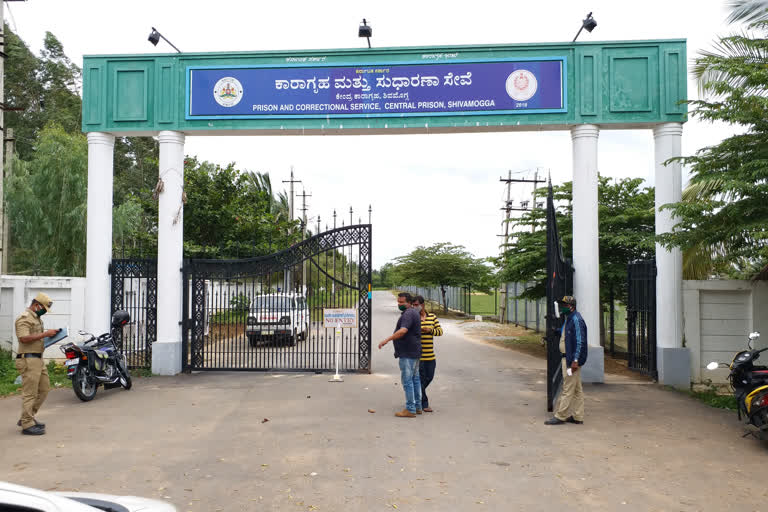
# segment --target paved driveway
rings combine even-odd
[[[402,510],[508,510],[549,511],[568,506],[581,509],[643,511],[766,510],[765,468],[768,464],[768,448],[752,439],[742,439],[735,415],[707,407],[684,396],[651,385],[622,383],[586,387],[587,415],[584,426],[546,427],[544,361],[465,339],[456,325],[447,321],[444,336],[436,341],[437,374],[429,395],[436,412],[413,419],[396,419],[392,413],[402,408],[403,397],[391,344],[380,351],[374,348],[372,375],[346,375],[344,383],[329,383],[327,374],[204,373],[166,378],[137,379],[133,391],[100,391],[93,403],[81,403],[69,389],[52,392],[39,418],[48,424],[48,434],[41,438],[21,436],[15,426],[20,398],[0,399],[0,479],[47,489],[72,489],[158,497],[174,502],[182,511],[251,510]],[[374,298],[374,343],[390,333],[398,313],[391,293],[377,292]]]

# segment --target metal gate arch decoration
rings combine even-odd
[[[184,371],[221,370],[332,371],[335,352],[333,330],[322,328],[322,308],[353,308],[357,311],[358,328],[345,330],[340,341],[342,348],[340,370],[371,372],[371,224],[360,224],[319,233],[285,250],[263,257],[233,260],[189,259],[184,264],[184,309],[182,362]],[[275,314],[292,326],[297,321],[306,330],[278,336],[278,330],[260,331],[258,335],[248,334],[254,329],[281,327],[272,320],[263,320],[277,308]]]

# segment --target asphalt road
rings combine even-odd
[[[21,436],[15,424],[20,405],[18,396],[0,400],[0,479],[41,488],[142,495],[173,501],[182,511],[251,510],[309,511],[372,510],[506,510],[548,511],[566,508],[597,510],[678,511],[723,510],[746,511],[768,509],[764,471],[768,458],[768,448],[756,441],[743,438],[734,413],[712,409],[679,393],[628,381],[586,387],[586,424],[546,427],[544,362],[512,351],[466,340],[457,324],[447,321],[444,336],[436,341],[437,373],[429,396],[435,412],[407,420],[392,416],[404,403],[391,343],[381,351],[374,348],[372,375],[346,374],[343,383],[328,383],[329,374],[211,373],[136,379],[133,391],[100,390],[94,402],[81,403],[69,389],[52,392],[39,418],[48,424],[48,434],[40,438]],[[377,291],[374,297],[374,345],[391,332],[398,314],[392,294]]]

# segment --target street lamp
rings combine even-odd
[[[370,38],[372,35],[372,27],[368,25],[366,19],[362,19],[362,23],[359,27],[358,36],[367,38],[368,46],[371,49]]]
[[[592,16],[592,12],[589,12],[586,18],[583,20],[582,25],[574,38],[572,42],[575,42],[578,37],[583,29],[585,29],[591,33],[593,29],[598,25]]]
[[[153,27],[152,26],[152,30],[147,40],[152,43],[156,47],[161,37],[165,41],[179,53],[183,53],[179,49]]]

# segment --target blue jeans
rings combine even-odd
[[[401,372],[401,382],[405,393],[406,403],[406,409],[412,413],[422,409],[421,400],[421,386],[419,372],[419,358],[401,358],[398,359]]]

